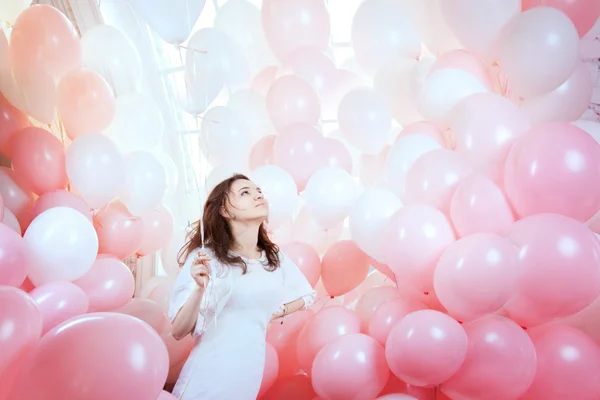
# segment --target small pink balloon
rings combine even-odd
[[[32,216],[35,217],[47,210],[56,207],[70,207],[80,212],[84,215],[92,222],[93,212],[90,208],[80,197],[73,193],[65,190],[53,190],[55,191],[48,192],[39,197],[34,204],[32,210]]]
[[[425,308],[425,305],[419,302],[412,300],[406,300],[400,297],[394,297],[379,304],[370,317],[368,323],[368,334],[380,343],[385,346],[386,341],[393,326],[401,320],[402,318],[411,313]]]
[[[350,334],[360,333],[360,320],[356,313],[341,306],[334,306],[323,309],[317,313],[305,324],[298,337],[297,346],[297,355],[300,366],[305,373],[310,374],[315,357],[322,348],[340,336]]]
[[[253,146],[250,156],[249,161],[249,165],[252,170],[256,169],[262,166],[274,164],[274,144],[276,139],[276,135],[270,135],[262,138]]]
[[[509,319],[496,315],[490,315],[464,325],[469,342],[469,346],[465,360],[456,374],[442,384],[442,391],[451,398],[467,398],[471,400],[506,399],[520,399],[533,382],[537,367],[536,351],[530,338],[522,328]]]
[[[115,97],[110,86],[100,74],[90,69],[80,68],[70,72],[61,79],[57,87],[57,107],[68,136],[73,139],[82,134],[100,132],[107,128],[115,115]]]
[[[195,340],[190,334],[181,339],[175,339],[172,334],[171,328],[169,325],[166,330],[162,334],[162,338],[169,355],[169,364],[171,368],[175,367],[181,363],[186,361],[194,346]]]
[[[600,3],[593,0],[522,0],[522,10],[524,11],[534,7],[547,6],[555,8],[561,11],[568,16],[570,20],[574,23],[580,37],[582,37],[592,29],[600,16]]]
[[[29,120],[26,114],[14,106],[0,93],[0,151],[1,151],[8,155],[6,146],[14,135],[18,132],[30,125]]]
[[[106,257],[98,256],[91,268],[84,276],[73,282],[78,286],[86,293],[89,299],[89,312],[111,311],[124,306],[133,296],[135,288],[135,282],[132,273],[128,267],[119,260],[111,257]]]
[[[328,249],[322,260],[321,267],[321,279],[328,293],[332,296],[339,296],[349,292],[358,286],[366,277],[370,269],[369,258],[353,241],[348,240],[344,240],[336,243]]]
[[[438,57],[429,72],[429,75],[440,69],[457,69],[465,71],[474,77],[489,91],[493,91],[494,85],[492,81],[492,77],[485,64],[475,55],[465,50],[457,49],[445,52]]]
[[[28,127],[16,134],[10,144],[12,159],[12,165],[17,175],[23,179],[26,184],[34,193],[41,195],[52,190],[63,189],[67,186],[68,180],[66,172],[65,161],[66,156],[63,144],[53,135],[49,132],[43,129],[35,127]]]
[[[507,234],[511,227],[514,220],[513,212],[501,189],[489,178],[476,172],[461,181],[455,191],[450,204],[450,215],[458,236],[463,237],[477,233],[493,233],[501,235]]]
[[[260,389],[257,398],[261,398],[273,385],[277,379],[279,371],[279,361],[277,353],[273,346],[267,343],[265,348],[266,352],[265,363]]]
[[[157,400],[177,400],[177,398],[175,396],[168,392],[163,390],[158,397]]]
[[[374,399],[384,387],[389,377],[389,370],[386,363],[384,348],[375,339],[363,334],[347,334],[339,337],[322,348],[316,356],[312,368],[312,381],[314,389],[320,397],[327,399]]]
[[[600,243],[593,233],[582,223],[567,217],[555,214],[538,214],[523,219],[515,223],[508,239],[519,248],[519,276],[515,293],[505,308],[515,322],[525,326],[534,326],[557,318],[566,317],[582,310],[593,302],[600,294]]]
[[[377,286],[369,289],[362,295],[356,305],[355,310],[361,321],[361,330],[364,334],[368,332],[369,323],[372,316],[375,311],[383,302],[400,297],[400,291],[395,286],[387,285]]]
[[[42,314],[43,322],[43,335],[63,322],[71,318],[84,314],[88,311],[89,301],[85,292],[72,282],[64,281],[54,281],[37,287],[29,293],[38,306]]]
[[[28,246],[25,240],[8,225],[1,223],[0,226],[0,285],[4,285],[18,287],[24,282],[27,275],[27,266],[31,260]]]
[[[122,203],[112,203],[107,207],[101,209],[96,215],[94,219],[94,226],[98,235],[99,243],[99,253],[104,253],[111,254],[120,259],[124,259],[128,256],[134,254],[140,247],[143,242],[143,236],[144,226],[141,218],[133,217],[127,209]]]
[[[560,325],[551,325],[537,334],[531,334],[537,357],[537,369],[533,383],[525,395],[520,399],[527,400],[535,400],[539,399],[550,400],[574,399],[591,400],[600,398],[600,382],[597,378],[600,370],[600,347],[582,332],[571,327]]]
[[[278,131],[286,127],[300,123],[310,125],[317,125],[320,117],[320,102],[316,92],[308,83],[301,78],[291,75],[286,75],[277,79],[271,86],[266,95],[266,105],[268,114],[274,126]]]
[[[468,236],[459,240],[448,246],[440,258],[435,269],[434,280],[435,292],[443,306],[448,310],[449,314],[461,321],[470,321],[498,311],[502,308],[514,293],[520,268],[518,261],[518,248],[505,238],[494,234],[481,233]]]
[[[281,251],[291,259],[305,276],[313,288],[314,288],[319,280],[321,273],[321,261],[319,255],[313,247],[305,243],[299,242],[293,242],[281,246]]]
[[[174,227],[174,218],[170,211],[163,206],[162,206],[157,209],[151,211],[142,217],[144,228],[142,243],[136,253],[139,256],[145,256],[155,252],[166,246],[173,233]]]
[[[434,139],[443,148],[448,148],[448,144],[446,139],[441,129],[435,124],[431,122],[427,121],[420,121],[409,124],[402,128],[396,139],[397,140],[407,135],[415,134],[419,134],[428,136]]]
[[[132,316],[141,320],[147,324],[161,336],[170,326],[170,323],[164,311],[157,303],[152,300],[137,298],[133,298],[126,304],[115,312]]]
[[[468,341],[465,331],[459,323],[448,315],[432,310],[421,310],[409,314],[393,327],[386,342],[386,358],[391,371],[400,379],[410,384],[426,387],[437,386],[451,377],[460,367],[464,361],[467,353]]]
[[[324,153],[326,154],[327,164],[329,166],[336,166],[344,169],[351,175],[353,171],[353,165],[352,158],[349,151],[343,143],[338,140],[331,138],[325,138],[324,143]]]

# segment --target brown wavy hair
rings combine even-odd
[[[238,180],[250,180],[245,175],[239,174],[234,175],[218,184],[211,192],[204,206],[204,213],[202,219],[204,227],[204,239],[200,227],[200,221],[194,222],[192,230],[188,235],[188,240],[178,253],[178,262],[182,266],[191,252],[198,248],[204,247],[211,250],[220,264],[240,267],[245,275],[247,271],[247,266],[244,260],[240,257],[230,253],[234,238],[229,222],[221,214],[220,209],[226,206],[226,202],[229,201],[228,193],[230,192],[232,184]],[[258,233],[258,247],[265,252],[267,259],[265,269],[271,272],[280,267],[279,247],[270,240],[264,224],[260,225]]]

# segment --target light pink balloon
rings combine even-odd
[[[514,221],[513,213],[501,189],[489,178],[481,174],[475,173],[464,179],[455,190],[450,207],[450,215],[456,231],[461,238],[475,233],[495,233],[501,235],[508,233]]]
[[[279,361],[278,357],[277,352],[273,346],[266,342],[266,355],[264,368],[263,375],[259,392],[257,398],[259,398],[267,392],[272,387],[276,380],[279,372]]]
[[[300,366],[305,373],[310,374],[315,357],[322,348],[333,341],[337,338],[343,335],[360,333],[360,320],[357,314],[353,311],[341,306],[326,307],[314,315],[304,326],[300,332],[297,342],[297,356]]]
[[[516,288],[519,271],[518,256],[518,248],[505,238],[495,234],[485,233],[478,233],[463,238],[448,246],[440,258],[435,269],[434,280],[435,292],[443,306],[448,310],[449,314],[461,321],[470,321],[495,312],[501,309],[513,294]]]
[[[321,261],[319,255],[313,247],[305,243],[299,242],[294,242],[281,246],[282,252],[291,259],[305,276],[313,288],[316,286],[321,274]]]
[[[455,190],[462,180],[472,173],[472,168],[460,155],[453,151],[444,149],[437,149],[429,152],[419,157],[408,172],[406,179],[405,192],[407,202],[427,204],[446,212],[450,210],[450,203]]]
[[[335,400],[348,399],[365,400],[375,398],[385,386],[389,376],[389,370],[386,364],[384,348],[375,339],[363,334],[347,334],[339,337],[322,348],[316,356],[312,368],[312,383],[315,390],[320,397]]]
[[[389,300],[400,297],[400,291],[395,286],[387,285],[372,287],[362,295],[356,305],[355,310],[361,321],[361,330],[364,334],[368,332],[369,324],[371,317],[381,303]]]
[[[420,121],[409,124],[403,127],[396,139],[397,140],[407,135],[415,134],[419,134],[428,136],[432,138],[438,142],[443,149],[448,147],[447,141],[441,129],[435,124],[431,122],[427,121]]]
[[[4,206],[14,214],[17,219],[28,212],[34,201],[34,195],[29,191],[25,189],[25,183],[22,178],[16,175],[12,169],[5,167],[0,167],[0,194],[2,197],[4,202]]]
[[[394,274],[389,267],[385,264],[381,263],[376,260],[372,258],[371,259],[371,265],[378,271],[389,278],[391,280],[392,280],[394,283],[396,279]]]
[[[524,326],[531,326],[543,323],[555,318],[566,317],[582,310],[593,302],[600,293],[600,244],[594,234],[583,224],[565,216],[553,214],[539,214],[522,219],[515,223],[508,239],[519,248],[519,264],[520,273],[516,291],[514,296],[505,307],[512,319]]]
[[[457,105],[451,113],[450,124],[455,145],[456,152],[470,162],[477,171],[487,174],[497,182],[502,183],[502,177],[506,158],[515,141],[531,128],[531,124],[524,113],[514,104],[507,99],[493,93],[482,93],[469,96]]]
[[[181,339],[175,339],[172,334],[171,328],[169,325],[162,335],[163,341],[167,348],[169,356],[169,363],[171,368],[178,366],[181,363],[186,361],[194,346],[195,340],[190,334]]]
[[[253,170],[265,165],[269,165],[274,163],[274,144],[276,139],[276,135],[270,135],[262,138],[253,146],[250,156],[249,161],[249,165],[252,171]]]
[[[515,143],[508,157],[504,176],[507,195],[516,211],[522,217],[538,213],[556,213],[565,215],[584,222],[594,215],[600,207],[600,147],[590,135],[572,124],[557,122],[537,126]]]
[[[72,282],[64,281],[56,281],[44,284],[33,289],[29,294],[36,303],[41,312],[43,320],[43,335],[47,332],[68,319],[84,314],[88,311],[89,301],[85,292],[79,287]]]
[[[177,400],[177,398],[175,396],[168,392],[163,390],[158,397],[157,400]]]
[[[326,155],[327,162],[325,163],[329,166],[337,166],[342,168],[352,175],[353,169],[353,165],[352,158],[349,151],[343,143],[333,138],[325,138],[324,143],[324,152]]]
[[[1,195],[0,196],[0,222],[2,222],[4,218],[4,211],[5,207],[4,205],[4,201]]]
[[[418,400],[417,398],[410,395],[397,393],[392,393],[394,394],[390,394],[379,397],[375,400]]]
[[[266,105],[268,114],[274,126],[278,131],[289,126],[300,123],[311,125],[316,125],[320,117],[320,102],[316,92],[308,83],[301,78],[291,75],[286,75],[277,79],[271,86],[266,95]]]
[[[57,108],[69,138],[74,139],[82,134],[100,132],[104,130],[111,123],[115,113],[115,97],[110,86],[100,74],[90,69],[81,68],[70,72],[61,79],[57,88]]]
[[[391,373],[388,381],[380,396],[395,395],[399,395],[412,396],[411,399],[424,400],[436,400],[436,388],[424,388],[408,384],[402,381],[392,374]]]
[[[421,310],[409,314],[393,327],[387,339],[385,351],[388,364],[392,372],[403,381],[418,386],[435,386],[441,384],[457,372],[464,361],[467,353],[468,343],[467,336],[462,326],[450,316],[434,310]]]
[[[0,93],[0,151],[1,151],[8,155],[8,150],[6,145],[10,142],[11,138],[18,132],[30,125],[27,115],[13,105]]]
[[[41,336],[43,323],[41,312],[31,297],[23,291],[9,286],[0,286],[0,323],[0,329],[3,333],[0,337],[0,374],[0,399],[7,399],[14,380]]]
[[[256,74],[252,80],[251,85],[251,89],[259,93],[265,97],[272,83],[276,80],[279,69],[279,66],[270,65],[265,67]]]
[[[38,344],[15,387],[14,395],[23,400],[31,400],[45,398],[53,400],[83,398],[91,400],[111,399],[115,400],[146,399],[156,399],[161,392],[168,373],[168,353],[159,335],[145,323],[131,316],[114,313],[92,313],[77,317],[46,334]],[[77,385],[73,384],[73,376],[77,377]]]
[[[428,205],[415,204],[403,207],[390,219],[385,228],[384,239],[384,260],[396,276],[398,282],[407,279],[415,284],[415,289],[425,292],[433,291],[433,275],[436,263],[446,247],[455,241],[455,236],[449,221],[441,211]]]
[[[101,209],[96,215],[94,221],[94,226],[98,235],[99,243],[99,253],[104,253],[111,254],[122,260],[130,255],[135,253],[140,247],[142,243],[144,226],[141,218],[133,217],[122,203],[111,203],[108,207]]]
[[[171,294],[172,294],[173,290],[174,281],[170,280],[156,286],[150,293],[147,298],[157,303],[165,313],[169,311]]]
[[[359,177],[362,184],[369,187],[374,186],[384,181],[384,174],[387,156],[391,146],[387,146],[377,155],[372,155],[364,154],[361,156],[359,170]]]
[[[65,152],[63,144],[53,135],[49,132],[43,129],[35,127],[28,127],[14,136],[10,144],[12,159],[12,165],[16,174],[22,178],[27,185],[34,193],[41,195],[52,190],[63,189],[67,186],[68,181],[65,164]]]
[[[307,82],[320,94],[329,94],[337,87],[338,74],[334,63],[330,57],[324,53],[316,49],[303,47],[296,50],[287,58],[286,67],[290,69],[293,73]]]
[[[369,271],[369,257],[352,241],[348,240],[344,240],[336,243],[328,249],[322,260],[321,267],[321,279],[328,293],[332,296],[339,296],[347,293],[358,286],[366,277]]]
[[[394,325],[399,322],[402,318],[411,313],[426,308],[423,304],[413,300],[406,300],[400,297],[394,297],[381,303],[377,306],[369,317],[367,334],[375,339],[385,346],[389,334]]]
[[[429,75],[437,70],[450,68],[463,70],[476,78],[484,87],[490,91],[493,91],[494,87],[491,74],[484,63],[475,55],[465,50],[457,49],[440,54],[429,71]]]
[[[547,6],[555,8],[561,11],[568,16],[570,20],[574,23],[580,37],[582,37],[592,29],[600,16],[600,3],[594,0],[522,0],[522,8],[524,11],[539,6]]]
[[[547,328],[532,337],[537,356],[537,371],[533,383],[525,395],[520,399],[527,400],[535,400],[539,399],[552,400],[572,399],[591,400],[600,398],[600,382],[597,378],[600,370],[600,347],[580,331],[570,327],[557,325],[547,327]]]
[[[135,254],[141,256],[145,256],[153,253],[165,246],[166,246],[173,233],[174,225],[173,214],[162,205],[160,208],[153,210],[149,213],[143,216],[142,220],[144,227],[142,243]]]
[[[127,304],[115,311],[122,314],[126,314],[137,318],[145,322],[160,335],[161,335],[171,326],[164,310],[154,301],[149,299],[133,298]]]
[[[47,192],[38,198],[34,204],[32,210],[32,216],[35,217],[43,212],[55,207],[70,207],[80,212],[84,215],[92,222],[93,213],[89,206],[78,196],[74,193],[63,190],[53,190],[55,191]]]
[[[442,389],[450,398],[476,400],[505,399],[520,399],[533,382],[537,367],[536,351],[531,339],[523,329],[508,318],[495,315],[490,315],[464,325],[469,343],[466,359],[456,374],[442,384]]]
[[[132,274],[129,268],[119,260],[111,257],[103,257],[99,256],[84,277],[73,282],[87,294],[89,301],[89,312],[111,311],[124,306],[133,296],[135,288],[135,282]]]
[[[4,285],[18,287],[23,283],[26,277],[27,273],[26,267],[30,261],[30,254],[27,244],[24,239],[11,228],[3,223],[0,226],[0,285]]]

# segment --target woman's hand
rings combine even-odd
[[[194,261],[190,269],[191,274],[195,282],[202,288],[206,288],[210,279],[211,273],[210,261],[211,259],[206,253],[202,252],[198,252],[195,257]]]

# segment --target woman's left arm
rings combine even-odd
[[[312,287],[304,275],[290,258],[280,253],[281,259],[281,265],[283,277],[284,293],[284,302],[281,306],[279,311],[274,314],[271,320],[279,319],[302,309],[310,307],[315,302],[316,292]]]

